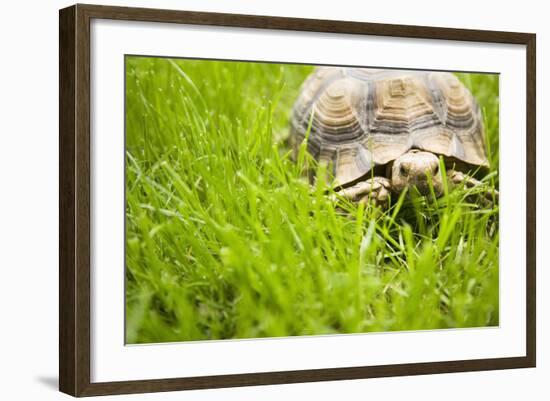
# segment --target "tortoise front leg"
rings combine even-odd
[[[378,206],[387,207],[389,204],[391,188],[391,184],[390,180],[384,177],[373,177],[358,183],[351,187],[342,189],[336,192],[336,194],[353,202],[364,203],[371,202]]]
[[[447,170],[447,176],[450,183],[455,186],[458,185],[463,185],[467,188],[472,188],[480,185],[484,185],[482,182],[459,171],[451,170]],[[483,195],[484,195],[484,198],[492,204],[495,200],[497,203],[499,199],[499,191],[495,189],[488,188]]]

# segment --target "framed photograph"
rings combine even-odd
[[[76,396],[115,394],[535,367],[535,34],[85,5],[76,5],[60,11],[60,391]]]

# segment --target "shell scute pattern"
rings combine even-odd
[[[488,166],[485,151],[480,109],[474,98],[455,76],[449,73],[326,67],[319,67],[303,84],[301,93],[294,107],[291,131],[296,145],[304,139],[311,120],[311,130],[308,140],[308,150],[319,162],[331,165],[336,185],[346,185],[364,176],[374,167],[387,164],[413,148],[428,151],[478,166]]]

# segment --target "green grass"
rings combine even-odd
[[[457,189],[434,201],[423,197],[401,198],[387,211],[344,203],[339,209],[329,200],[321,183],[312,188],[303,177],[304,166],[313,164],[302,146],[299,164],[293,162],[284,140],[288,130],[288,116],[301,84],[312,68],[307,66],[160,59],[129,57],[126,61],[126,313],[126,341],[132,343],[285,336],[486,326],[499,323],[498,256],[498,206],[477,206],[475,189]],[[469,86],[484,109],[492,171],[486,181],[488,186],[498,185],[498,76],[465,74],[459,76]]]

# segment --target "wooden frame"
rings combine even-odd
[[[535,126],[536,114],[535,57],[536,39],[535,34],[411,26],[259,16],[83,5],[76,5],[60,11],[60,143],[60,195],[59,205],[60,241],[60,304],[59,349],[60,354],[59,385],[61,391],[74,396],[84,396],[272,384],[455,372],[534,367],[536,359],[536,318],[535,219],[536,215]],[[90,21],[94,18],[252,28],[373,35],[409,38],[432,38],[448,40],[506,43],[526,45],[527,86],[527,207],[526,310],[527,356],[519,357],[405,364],[260,373],[134,381],[91,383],[90,378],[90,88]]]

